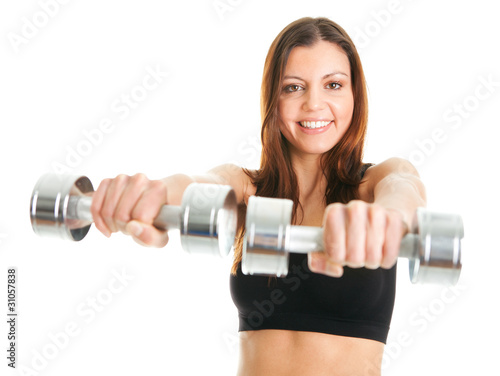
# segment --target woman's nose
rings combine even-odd
[[[312,88],[310,88],[306,93],[304,97],[305,101],[304,100],[303,109],[306,111],[315,111],[323,109],[325,105],[325,101],[324,101],[322,93],[320,89]]]

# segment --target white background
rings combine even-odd
[[[456,290],[409,284],[405,262],[400,263],[397,302],[384,361],[384,375],[491,374],[498,369],[498,282],[495,276],[499,264],[497,172],[500,84],[499,22],[493,1],[412,0],[388,1],[277,1],[221,0],[228,8],[216,10],[213,0],[168,1],[72,1],[62,4],[42,0],[5,2],[0,6],[0,168],[2,179],[0,201],[0,287],[0,312],[7,312],[7,267],[18,268],[18,364],[34,371],[19,374],[43,375],[234,374],[237,362],[237,313],[230,298],[228,284],[230,261],[195,258],[183,254],[177,241],[160,250],[142,248],[119,234],[108,240],[95,230],[80,244],[39,238],[32,233],[29,220],[29,199],[33,185],[41,174],[65,165],[71,173],[88,175],[96,186],[101,179],[123,173],[142,172],[155,179],[179,172],[195,174],[227,161],[254,168],[259,162],[259,93],[262,69],[267,49],[278,32],[290,22],[304,16],[326,16],[341,24],[357,43],[367,77],[370,100],[370,118],[365,160],[376,163],[393,156],[410,158],[418,168],[428,192],[428,206],[434,210],[462,213],[466,228],[462,279]],[[132,91],[139,95],[149,68],[168,74],[127,114],[113,110],[113,103]],[[113,129],[89,148],[84,133],[98,128],[102,119],[111,119]],[[0,317],[1,374],[7,374],[7,315]],[[118,294],[106,292],[115,274],[125,273],[129,279]],[[86,303],[92,298],[102,299],[99,309],[90,310]],[[69,324],[72,337],[61,340]],[[87,155],[70,158],[78,148]],[[60,338],[58,349],[53,338]],[[461,105],[463,112],[453,114]],[[489,90],[482,82],[490,81]]]

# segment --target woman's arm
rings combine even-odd
[[[143,245],[149,246],[162,247],[168,243],[168,232],[157,230],[153,225],[154,220],[158,214],[162,206],[166,204],[175,205],[181,205],[182,196],[187,186],[194,182],[231,185],[235,191],[239,203],[244,199],[250,181],[241,168],[234,165],[227,164],[210,170],[207,174],[196,176],[190,176],[183,174],[176,174],[161,180],[151,180],[141,173],[133,176],[120,175],[113,179],[105,179],[101,183],[93,196],[91,210],[95,225],[103,234],[109,237],[112,233],[119,231],[132,236],[134,240]]]
[[[401,240],[411,227],[416,209],[426,204],[425,189],[416,170],[409,162],[398,158],[392,158],[367,170],[359,190],[360,200],[355,200],[345,204],[336,203],[328,206],[325,212],[323,224],[324,228],[324,252],[319,252],[309,255],[309,267],[316,272],[338,277],[343,274],[343,266],[358,267],[364,267],[374,269],[379,267],[390,268],[396,263]]]
[[[403,159],[397,158],[392,158],[382,163],[374,166],[368,169],[363,180],[367,183],[367,192],[362,192],[369,197],[364,201],[373,202],[387,209],[397,210],[402,214],[405,225],[411,229],[415,212],[418,207],[424,207],[426,204],[426,197],[425,188],[421,180],[417,171],[411,163]]]

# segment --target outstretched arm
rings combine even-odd
[[[93,196],[91,210],[95,225],[103,234],[109,237],[113,233],[119,231],[132,236],[135,241],[145,246],[164,247],[168,241],[168,233],[154,228],[153,223],[161,208],[164,204],[180,205],[183,194],[188,185],[195,182],[231,185],[235,191],[238,202],[242,201],[246,193],[249,180],[240,168],[234,165],[224,165],[213,169],[206,174],[197,176],[190,176],[183,174],[176,174],[161,180],[150,180],[143,174],[137,174],[133,176],[120,175],[113,179],[107,179],[103,180]]]

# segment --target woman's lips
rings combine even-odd
[[[334,121],[302,121],[297,123],[298,124],[301,131],[309,135],[313,135],[318,134],[325,132],[330,128],[333,123],[334,125]]]
[[[314,129],[321,128],[325,127],[331,123],[331,121],[301,121],[303,122],[299,122],[300,126],[301,126],[308,129]]]

